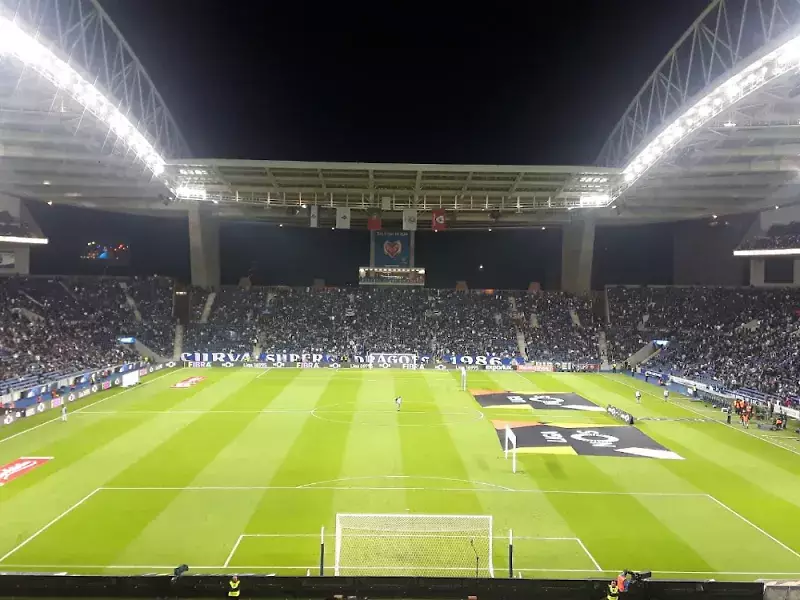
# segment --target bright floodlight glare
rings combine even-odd
[[[31,36],[11,20],[0,14],[0,56],[8,55],[13,56],[38,73],[57,87],[68,93],[108,126],[127,146],[134,150],[140,160],[144,162],[155,176],[163,175],[165,168],[165,161],[154,147],[116,107],[114,103],[102,95],[100,91],[82,77],[78,72]]]
[[[611,199],[610,194],[594,194],[592,195],[584,195],[580,196],[580,206],[604,206],[610,203]]]
[[[732,76],[702,97],[691,107],[675,118],[673,122],[663,130],[635,155],[623,169],[623,185],[614,191],[615,199],[643,175],[684,137],[704,125],[749,94],[759,89],[771,81],[791,71],[797,71],[800,66],[800,35],[796,35],[771,52],[753,61],[749,66]],[[727,127],[735,127],[735,123],[730,120],[723,125]]]
[[[716,214],[714,214],[713,213],[712,218],[716,220],[718,218]]]

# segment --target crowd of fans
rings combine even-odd
[[[598,331],[602,328],[593,313],[590,299],[557,292],[552,293],[523,294],[517,302],[526,318],[526,326],[524,330],[526,341],[526,352],[529,360],[580,363],[599,363]]]
[[[739,249],[744,250],[787,249],[796,249],[800,248],[800,223],[794,222],[788,224],[772,226],[764,236],[757,236],[747,239],[740,245]]]
[[[611,323],[609,334],[614,341],[616,360],[622,360],[649,340],[664,339],[670,342],[648,365],[655,369],[707,381],[729,389],[750,388],[783,397],[800,394],[800,290],[790,288],[770,289],[742,288],[662,287],[610,288],[608,294]]]
[[[596,316],[590,299],[561,293],[459,291],[409,287],[307,288],[253,288],[221,287],[209,303],[209,290],[191,289],[190,318],[183,337],[183,351],[265,352],[270,353],[304,352],[356,355],[378,352],[453,355],[525,356],[532,361],[595,363],[600,362],[599,333],[605,329],[609,361],[620,363],[657,338],[670,342],[647,365],[730,388],[745,387],[785,397],[800,395],[800,290],[708,287],[611,287],[607,294],[608,320]],[[162,356],[172,356],[174,344],[173,283],[167,279],[8,277],[0,280],[0,369],[0,389],[7,389],[10,382],[113,365],[136,356],[132,347],[119,344],[118,337],[134,337]],[[210,304],[207,319],[200,318]]]
[[[112,366],[139,356],[131,347],[117,343],[118,337],[135,337],[149,340],[153,350],[172,356],[172,325],[167,307],[171,306],[172,282],[161,279],[121,280],[110,278],[7,277],[0,280],[0,300],[4,308],[0,313],[0,389],[19,386],[25,383],[35,384],[38,379],[77,372],[86,369]],[[138,310],[142,318],[139,322],[122,286],[126,283],[133,297],[139,297]]]
[[[529,359],[579,362],[598,361],[597,337],[598,325],[588,301],[560,293],[493,292],[444,290],[409,287],[311,288],[301,289],[223,288],[217,291],[207,323],[201,323],[198,311],[192,310],[196,321],[187,326],[183,346],[190,351],[250,351],[254,349],[270,353],[303,352],[323,352],[335,355],[363,355],[372,352],[410,353],[436,355],[491,355],[503,357],[517,356],[526,348]],[[192,306],[205,306],[208,291],[193,290]],[[524,334],[525,344],[520,348],[517,332]]]

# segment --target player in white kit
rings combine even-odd
[[[637,389],[635,395],[637,404],[641,404],[641,392],[638,390]]]
[[[402,401],[402,397],[400,396],[399,396],[395,398],[395,403],[398,411],[400,410]]]
[[[669,390],[665,389],[663,393],[664,399],[664,401],[668,401],[669,395]]]
[[[62,422],[66,422],[67,420],[67,408],[66,404],[62,404],[61,411],[61,418]]]

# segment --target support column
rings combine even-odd
[[[574,293],[585,293],[591,290],[593,255],[595,232],[595,224],[593,220],[585,219],[564,226],[562,236],[562,268],[561,287],[563,291]]]
[[[754,287],[763,287],[765,283],[765,259],[761,258],[752,258],[750,261],[750,285]]]
[[[220,285],[219,242],[219,220],[211,211],[198,204],[194,204],[188,209],[191,273],[192,284],[201,287],[211,287]]]
[[[793,262],[793,286],[800,286],[800,259],[795,259]]]

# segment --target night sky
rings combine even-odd
[[[450,3],[344,3],[194,0],[100,0],[153,79],[196,157],[286,160],[496,164],[593,164],[606,137],[657,63],[704,8],[708,0],[576,0],[482,3],[476,11]],[[339,284],[355,280],[355,267],[368,261],[368,247],[361,249],[360,232],[342,233],[334,240],[323,240],[322,233],[296,229],[279,233],[271,226],[230,223],[222,230],[223,279],[232,283],[252,268],[263,284],[294,276],[309,284],[314,276]],[[560,233],[524,231],[507,237],[479,235],[464,244],[454,232],[417,245],[419,260],[425,255],[432,285],[449,285],[463,277],[491,287],[523,287],[532,279],[557,287],[560,268]],[[97,229],[107,241],[124,241],[132,245],[132,273],[158,272],[188,279],[188,237],[186,223],[158,224],[101,213],[35,210],[53,245],[34,252],[33,268],[39,272],[68,272],[81,267],[65,253],[64,225],[68,223],[73,241],[85,244]],[[616,265],[600,282],[639,277],[640,268],[603,256],[603,248],[625,248],[626,229],[598,235],[597,263]],[[341,249],[341,261],[307,270],[281,268],[280,258],[323,244]],[[536,253],[525,273],[507,271],[499,258],[497,268],[454,276],[483,257],[499,255],[509,244],[517,257]],[[668,273],[672,254],[663,225],[644,237],[659,240],[648,260],[661,261],[657,272]]]

